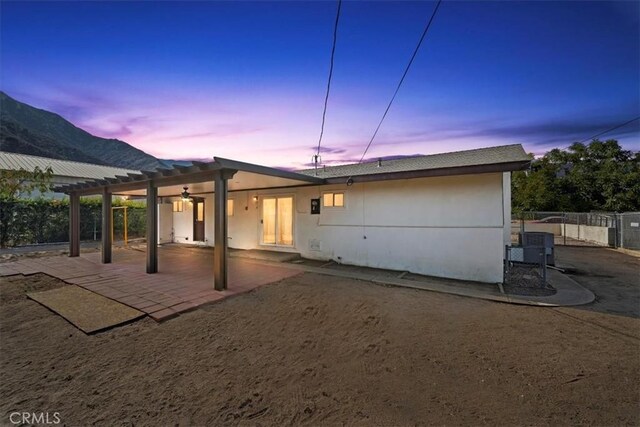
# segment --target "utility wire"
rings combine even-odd
[[[324,101],[324,107],[322,117],[322,121],[320,134],[318,144],[316,155],[314,158],[316,167],[317,169],[318,158],[320,151],[324,130],[326,115],[328,100],[330,91],[333,72],[334,64],[334,60],[336,47],[337,37],[337,32],[340,15],[341,7],[342,0],[338,0],[338,5],[334,27],[333,38],[333,43],[331,53],[330,66],[328,78],[327,87],[326,93]]]
[[[578,143],[582,143],[595,139],[600,136],[627,125],[639,119],[640,119],[640,115],[626,122],[611,128],[595,135],[591,137],[584,139]]]
[[[375,130],[359,162],[361,163],[366,155],[390,109],[391,106],[398,93],[401,86],[411,66],[432,23],[434,19],[442,0],[439,0],[435,7],[433,12],[424,30],[405,70],[390,101],[387,106],[382,117]]]

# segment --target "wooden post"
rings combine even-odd
[[[223,178],[222,173],[218,171],[214,178],[214,273],[214,288],[219,291],[227,289],[227,212],[227,180]]]
[[[76,193],[72,193],[69,195],[70,199],[69,209],[70,207],[69,216],[69,257],[78,257],[80,250],[80,196]]]
[[[105,188],[102,194],[102,263],[111,263],[112,259],[112,245],[113,241],[112,230],[113,226],[112,209],[112,194]]]
[[[214,175],[214,288],[219,291],[227,289],[228,277],[228,218],[227,214],[228,180],[238,171],[232,170],[221,170]]]
[[[158,269],[157,248],[158,225],[157,188],[151,179],[147,186],[147,208],[146,230],[147,252],[147,265],[146,269],[147,273],[157,273]]]

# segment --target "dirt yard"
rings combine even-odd
[[[640,425],[640,321],[637,315],[637,277],[628,272],[640,267],[640,261],[614,253],[612,259],[628,264],[613,294],[583,309],[553,309],[510,305],[415,290],[379,286],[348,279],[306,274],[204,307],[159,325],[148,319],[93,336],[86,336],[58,316],[23,296],[26,291],[65,285],[44,275],[0,280],[0,328],[1,338],[0,425],[8,425],[11,411],[57,411],[66,425],[237,425],[415,425],[476,425],[480,424],[519,425]],[[606,287],[607,280],[577,266],[576,279]],[[608,307],[607,300],[626,291],[632,292],[626,301],[617,300]],[[612,276],[609,257],[603,275]]]

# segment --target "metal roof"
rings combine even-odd
[[[50,166],[53,171],[54,176],[62,176],[89,179],[102,179],[106,177],[114,177],[117,175],[126,175],[129,173],[138,173],[140,171],[121,168],[78,162],[61,160],[43,157],[0,151],[0,170],[17,170],[21,169],[33,171],[36,166],[43,170]]]
[[[316,176],[320,178],[341,178],[383,174],[469,167],[476,166],[508,164],[513,164],[512,170],[517,170],[521,168],[520,164],[530,162],[530,158],[520,144],[508,145],[429,155],[423,155],[390,160],[375,161],[358,164],[352,164],[319,168],[317,172],[313,169],[299,171],[299,173]]]

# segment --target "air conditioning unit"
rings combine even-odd
[[[519,243],[523,248],[532,247],[544,247],[546,254],[546,265],[555,265],[554,248],[554,237],[553,233],[537,232],[521,232],[519,235]]]
[[[542,261],[543,255],[546,252],[544,247],[540,247],[530,246],[526,247],[520,246],[511,246],[508,248],[509,252],[509,257],[508,261],[513,262],[529,264],[536,264],[540,265]]]

